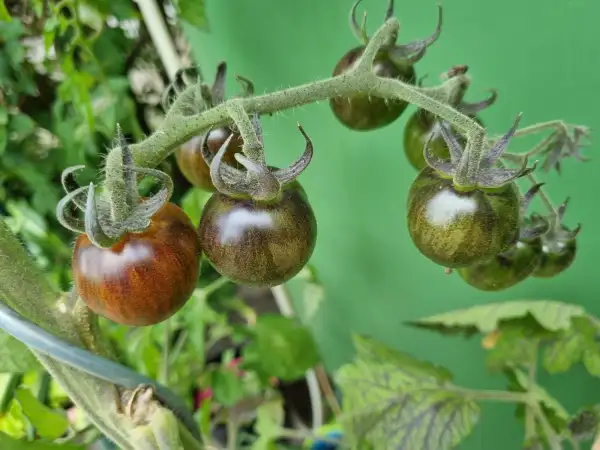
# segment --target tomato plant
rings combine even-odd
[[[190,297],[196,286],[199,273],[200,242],[194,226],[188,216],[176,205],[168,202],[152,216],[150,226],[142,233],[128,233],[118,242],[109,248],[100,248],[94,245],[84,233],[76,239],[73,255],[72,269],[76,288],[91,310],[118,323],[135,326],[151,325],[164,321],[178,311]]]
[[[347,98],[343,97],[335,97],[330,100],[330,106],[336,118],[343,124],[352,130],[368,131],[383,127],[390,124],[398,119],[408,105],[406,101],[399,99],[388,99],[374,96],[369,93],[364,93]],[[415,84],[417,78],[414,66],[424,55],[427,48],[438,39],[441,29],[441,7],[436,31],[430,37],[404,45],[396,45],[396,38],[391,39],[386,47],[377,52],[372,67],[372,71],[376,76],[396,79],[405,83]],[[362,30],[357,23],[355,13],[360,0],[354,4],[351,14],[353,29],[357,37],[362,41],[362,45],[352,49],[342,56],[335,66],[333,72],[334,77],[353,69],[364,51],[369,39],[364,28],[364,23]],[[386,20],[392,17],[394,13],[392,0],[386,13]]]

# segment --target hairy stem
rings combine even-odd
[[[562,450],[561,441],[560,437],[555,433],[550,424],[548,420],[544,414],[538,402],[531,404],[532,411],[536,419],[543,429],[549,443],[551,450]]]
[[[338,76],[263,95],[229,100],[195,115],[169,114],[160,128],[144,141],[130,146],[133,153],[135,165],[141,167],[154,167],[172,153],[175,148],[195,136],[204,133],[211,127],[223,126],[231,122],[229,110],[232,103],[237,103],[247,114],[260,113],[258,114],[272,113],[339,96],[351,97],[359,93],[368,92],[373,96],[402,99],[432,113],[449,122],[466,135],[471,143],[468,147],[471,157],[467,159],[479,160],[485,149],[485,130],[473,120],[457,111],[446,103],[443,93],[448,91],[448,85],[464,82],[459,76],[449,79],[439,88],[421,89],[394,79],[377,77],[370,69],[372,58],[383,43],[399,29],[399,22],[395,19],[390,19],[374,34],[362,55],[362,60],[355,69]],[[110,192],[119,181],[118,176],[121,163],[120,149],[116,147],[108,153],[105,164],[106,170],[105,189]],[[197,86],[190,86],[181,93],[180,99],[189,98]],[[172,110],[183,107],[185,103],[175,100]],[[472,169],[468,169],[468,174],[460,176],[468,179]]]
[[[263,149],[253,124],[243,106],[238,99],[234,99],[228,104],[227,111],[235,123],[243,140],[243,144],[242,151],[251,161],[264,164],[265,160]]]

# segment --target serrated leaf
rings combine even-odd
[[[357,358],[363,361],[378,363],[389,363],[403,368],[401,369],[415,378],[430,378],[440,383],[444,383],[452,380],[453,376],[451,372],[445,368],[413,357],[405,353],[395,350],[372,338],[358,335],[353,335],[353,341]]]
[[[208,28],[208,24],[206,14],[205,0],[176,0],[176,6],[179,17],[184,21],[195,27],[206,30]]]
[[[585,316],[585,310],[580,306],[556,301],[538,300],[524,300],[493,303],[441,314],[409,322],[413,326],[450,334],[457,333],[472,334],[477,332],[489,333],[498,328],[501,321],[526,317],[530,314],[544,328],[549,331],[569,330],[572,319],[576,317],[581,317]]]
[[[423,378],[417,376],[422,370],[408,370],[402,365],[357,358],[353,362],[342,367],[336,375],[336,380],[342,391],[343,399],[343,413],[339,418],[345,434],[354,448],[365,448],[365,445],[371,445],[375,448],[399,450],[441,450],[454,448],[462,439],[470,433],[479,416],[479,407],[474,401],[452,390],[450,385],[441,383],[437,378],[427,375]]]
[[[29,350],[27,346],[0,329],[0,372],[5,373],[22,373],[32,371],[37,371],[42,369],[41,365]]]
[[[60,438],[66,433],[69,427],[69,422],[66,416],[52,410],[44,405],[33,395],[29,389],[20,388],[15,392],[15,397],[21,407],[24,414],[35,428],[37,433],[43,438],[53,440]]]
[[[528,364],[535,360],[539,344],[541,337],[532,329],[521,324],[509,324],[501,327],[497,340],[493,348],[488,352],[486,364],[489,371],[497,371],[509,368],[515,368],[521,365]]]
[[[250,343],[245,346],[242,351],[243,363],[243,368],[256,371],[263,378],[275,377],[285,381],[292,381],[303,377],[306,371],[314,366],[319,362],[320,358],[317,346],[311,332],[294,319],[274,314],[264,314],[258,317],[256,325],[252,328],[253,336]]]
[[[544,350],[542,362],[545,369],[552,374],[565,372],[581,360],[587,345],[586,338],[576,330],[573,329],[560,332],[558,337],[548,344]]]

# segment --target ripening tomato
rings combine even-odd
[[[405,154],[408,160],[413,167],[418,170],[422,170],[427,164],[424,157],[424,148],[428,140],[432,134],[434,135],[429,144],[431,152],[440,159],[449,160],[450,158],[449,148],[441,134],[439,121],[435,120],[431,114],[419,108],[408,120],[404,128],[403,143]],[[466,138],[461,134],[455,133],[458,142],[464,147],[467,142]],[[473,119],[483,126],[482,122],[477,118]]]
[[[461,268],[457,270],[460,277],[470,285],[480,290],[487,291],[498,291],[506,289],[519,283],[529,277],[538,267],[542,259],[542,240],[538,237],[528,242],[520,240],[508,250],[493,257],[486,261],[480,262],[465,268]]]
[[[542,247],[541,262],[533,274],[534,277],[541,278],[550,278],[555,276],[569,268],[575,260],[577,249],[576,237],[577,232],[572,232],[563,227],[562,230],[553,230],[542,237],[541,241]]]
[[[175,153],[177,164],[185,178],[193,185],[207,191],[214,192],[216,191],[210,176],[210,169],[203,157],[201,151],[201,146],[203,135],[192,138],[181,146]],[[233,133],[233,138],[229,144],[223,158],[224,162],[234,167],[239,167],[234,155],[238,153],[242,152],[243,141],[241,137],[237,132],[235,133],[228,127],[215,129],[210,131],[207,140],[207,146],[211,153],[216,154],[221,147]]]
[[[395,121],[408,106],[407,101],[375,97],[365,93],[350,98],[338,97],[330,99],[330,105],[336,117],[345,125],[353,130],[367,131],[383,127]],[[377,76],[396,79],[413,85],[416,81],[416,73],[412,64],[394,63],[389,56],[388,52],[382,50],[376,55],[373,65],[373,71]],[[351,50],[342,57],[335,67],[333,74],[335,76],[342,74],[352,68],[364,51],[365,47],[361,46]]]
[[[269,202],[261,202],[246,198],[235,198],[216,192],[205,205],[199,226],[199,235],[205,255],[219,273],[240,284],[262,286],[272,286],[281,284],[292,278],[305,266],[312,254],[316,243],[317,225],[314,214],[304,190],[298,182],[294,182],[284,185],[279,199]]]
[[[195,288],[199,273],[201,248],[195,227],[187,215],[175,204],[167,203],[152,217],[150,226],[142,233],[128,233],[114,246],[105,249],[94,246],[85,233],[78,236],[74,248],[72,266],[75,285],[80,296],[92,311],[117,323],[134,326],[145,326],[162,322],[177,312],[189,299]]]
[[[436,170],[427,167],[421,171],[412,184],[408,195],[407,210],[407,221],[409,233],[415,245],[422,254],[431,260],[445,267],[454,268],[466,267],[490,258],[505,250],[518,240],[520,212],[520,196],[514,181],[498,189],[461,191],[455,188],[451,179],[442,177]]]

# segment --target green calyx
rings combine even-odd
[[[426,38],[414,41],[408,44],[400,45],[396,45],[397,34],[393,33],[387,41],[382,50],[386,51],[391,61],[398,67],[407,67],[411,66],[423,58],[426,52],[427,48],[435,42],[439,38],[443,21],[442,7],[438,5],[438,22],[435,30],[431,35]],[[362,23],[359,25],[356,15],[357,9],[362,0],[356,0],[351,9],[349,19],[351,29],[360,42],[365,45],[369,42],[370,38],[367,33],[366,26],[367,12],[364,13]],[[386,22],[394,16],[394,0],[389,1],[384,20]]]
[[[122,172],[121,183],[115,184],[114,188],[123,191],[124,204],[116,205],[111,199],[110,193],[106,192],[102,195],[97,195],[95,185],[91,182],[89,186],[72,188],[68,179],[77,171],[85,167],[81,165],[68,168],[63,171],[61,178],[62,184],[66,194],[57,204],[56,213],[58,221],[66,228],[78,234],[86,234],[92,243],[98,247],[109,248],[118,242],[125,234],[130,233],[142,232],[148,228],[153,215],[170,200],[173,190],[173,183],[170,177],[160,170],[136,167],[133,162],[133,156],[129,147],[126,142],[119,125],[117,125],[117,141],[122,153]],[[143,199],[139,196],[138,185],[138,175],[152,176],[159,182],[160,190],[153,196]],[[85,214],[83,219],[72,215],[70,211],[73,206]]]
[[[424,156],[428,165],[433,168],[444,176],[455,180],[454,186],[457,190],[466,191],[477,189],[493,189],[500,188],[532,172],[536,168],[537,163],[532,167],[528,168],[528,158],[524,157],[520,168],[510,169],[498,164],[503,152],[507,149],[509,141],[517,129],[522,115],[519,114],[513,125],[507,133],[483,153],[478,161],[474,161],[469,151],[465,151],[457,137],[451,130],[450,125],[444,121],[439,124],[441,134],[449,149],[450,160],[442,159],[433,153],[429,147],[432,137],[430,137],[424,148]],[[466,168],[469,172],[470,185],[463,185],[455,182],[457,173]]]
[[[581,230],[582,226],[579,222],[574,229],[570,229],[564,225],[563,218],[570,199],[568,196],[563,203],[558,208],[555,215],[550,215],[550,226],[548,231],[544,237],[547,242],[566,242],[575,240]]]
[[[305,151],[296,161],[286,168],[280,169],[274,169],[267,166],[264,156],[264,143],[258,115],[253,115],[251,121],[242,109],[236,115],[238,128],[244,140],[243,153],[236,153],[235,158],[246,170],[240,170],[225,164],[222,160],[233,135],[227,139],[215,155],[210,152],[206,144],[210,129],[203,139],[201,145],[201,152],[204,159],[210,168],[211,178],[216,189],[223,194],[231,197],[250,198],[256,201],[267,202],[276,200],[280,197],[283,186],[293,182],[307,167],[313,157],[313,144],[299,123],[299,129],[306,141]],[[247,125],[251,125],[251,130],[247,130]]]
[[[526,214],[531,202],[544,183],[538,183],[531,187],[524,195],[521,204],[521,223],[519,233],[519,240],[527,242],[533,241],[548,232],[550,225],[549,221],[544,217],[534,213],[530,215]]]

